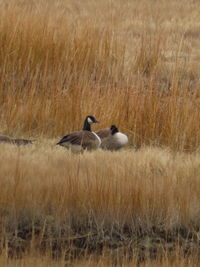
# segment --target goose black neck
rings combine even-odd
[[[87,117],[84,122],[83,129],[83,130],[90,131],[91,131],[91,127],[87,120]]]

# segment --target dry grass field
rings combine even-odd
[[[0,213],[2,221],[1,230],[1,251],[7,257],[21,257],[29,251],[47,253],[56,259],[64,258],[67,262],[73,259],[82,258],[94,253],[111,257],[114,262],[120,264],[124,261],[144,261],[150,259],[159,259],[164,254],[166,260],[170,261],[167,255],[173,254],[176,260],[181,254],[184,261],[194,253],[194,259],[199,260],[200,238],[199,226],[200,222],[200,154],[175,153],[163,149],[147,147],[135,152],[131,149],[117,152],[87,152],[82,155],[77,155],[46,142],[42,144],[38,143],[34,145],[20,148],[6,144],[1,144],[1,150],[0,167],[1,171],[0,178]],[[176,253],[180,249],[180,255]]]
[[[100,0],[30,0],[0,0],[0,134],[15,137],[30,138],[36,140],[33,145],[22,147],[0,143],[0,266],[30,266],[34,264],[38,266],[139,266],[197,266],[200,259],[200,76],[200,8],[199,1],[191,0]],[[119,152],[108,152],[98,151],[75,155],[63,148],[54,146],[57,140],[65,134],[81,127],[84,117],[90,113],[101,121],[99,128],[115,124],[130,137],[129,147]]]

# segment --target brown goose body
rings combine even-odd
[[[93,132],[83,130],[81,131],[77,131],[63,137],[58,143],[60,145],[70,149],[74,152],[81,152],[81,151],[86,149],[89,150],[93,150],[97,149],[100,145],[99,139],[97,137]]]
[[[11,138],[10,138],[6,136],[0,136],[0,142],[5,142],[10,143],[11,142]]]
[[[128,137],[124,134],[118,131],[118,128],[114,125],[113,124],[110,128],[106,128],[98,131],[96,133],[101,139],[101,148],[105,150],[112,150],[110,151],[118,150],[125,146],[128,142]]]
[[[18,145],[24,145],[33,144],[33,141],[24,139],[12,139],[12,143]]]
[[[34,143],[30,140],[22,139],[15,139],[5,136],[0,136],[0,142],[2,143],[6,143],[20,145],[24,145],[31,144]]]
[[[102,129],[98,131],[96,131],[96,134],[102,139],[104,139],[110,136],[111,136],[111,129],[109,128],[104,128],[106,129]]]
[[[87,116],[84,122],[84,125],[83,130],[74,132],[67,135],[62,138],[57,144],[65,147],[69,149],[71,149],[72,152],[81,152],[84,150],[94,150],[99,148],[101,143],[101,140],[96,133],[91,131],[90,124],[98,122],[93,116]]]

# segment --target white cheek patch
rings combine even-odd
[[[87,120],[89,124],[93,123],[93,122],[88,116],[88,119]]]

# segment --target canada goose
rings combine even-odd
[[[83,128],[81,131],[77,131],[69,134],[63,137],[57,144],[58,145],[60,145],[72,150],[74,152],[80,152],[84,150],[94,150],[100,147],[101,141],[101,140],[98,135],[94,132],[91,131],[91,124],[94,123],[98,123],[98,121],[92,116],[87,116],[85,119],[84,123]]]
[[[6,136],[0,136],[0,142],[5,142],[10,143],[11,142],[11,138],[10,138]]]
[[[33,141],[32,140],[20,139],[12,139],[12,143],[18,145],[24,145],[33,144]]]
[[[113,125],[109,128],[107,128],[97,131],[96,133],[101,139],[101,148],[107,150],[111,150],[111,151],[120,149],[128,143],[128,138],[125,134],[121,133],[115,125]]]
[[[15,139],[5,136],[0,136],[0,142],[9,143],[9,144],[24,145],[31,144],[34,143],[30,140],[22,139]]]

